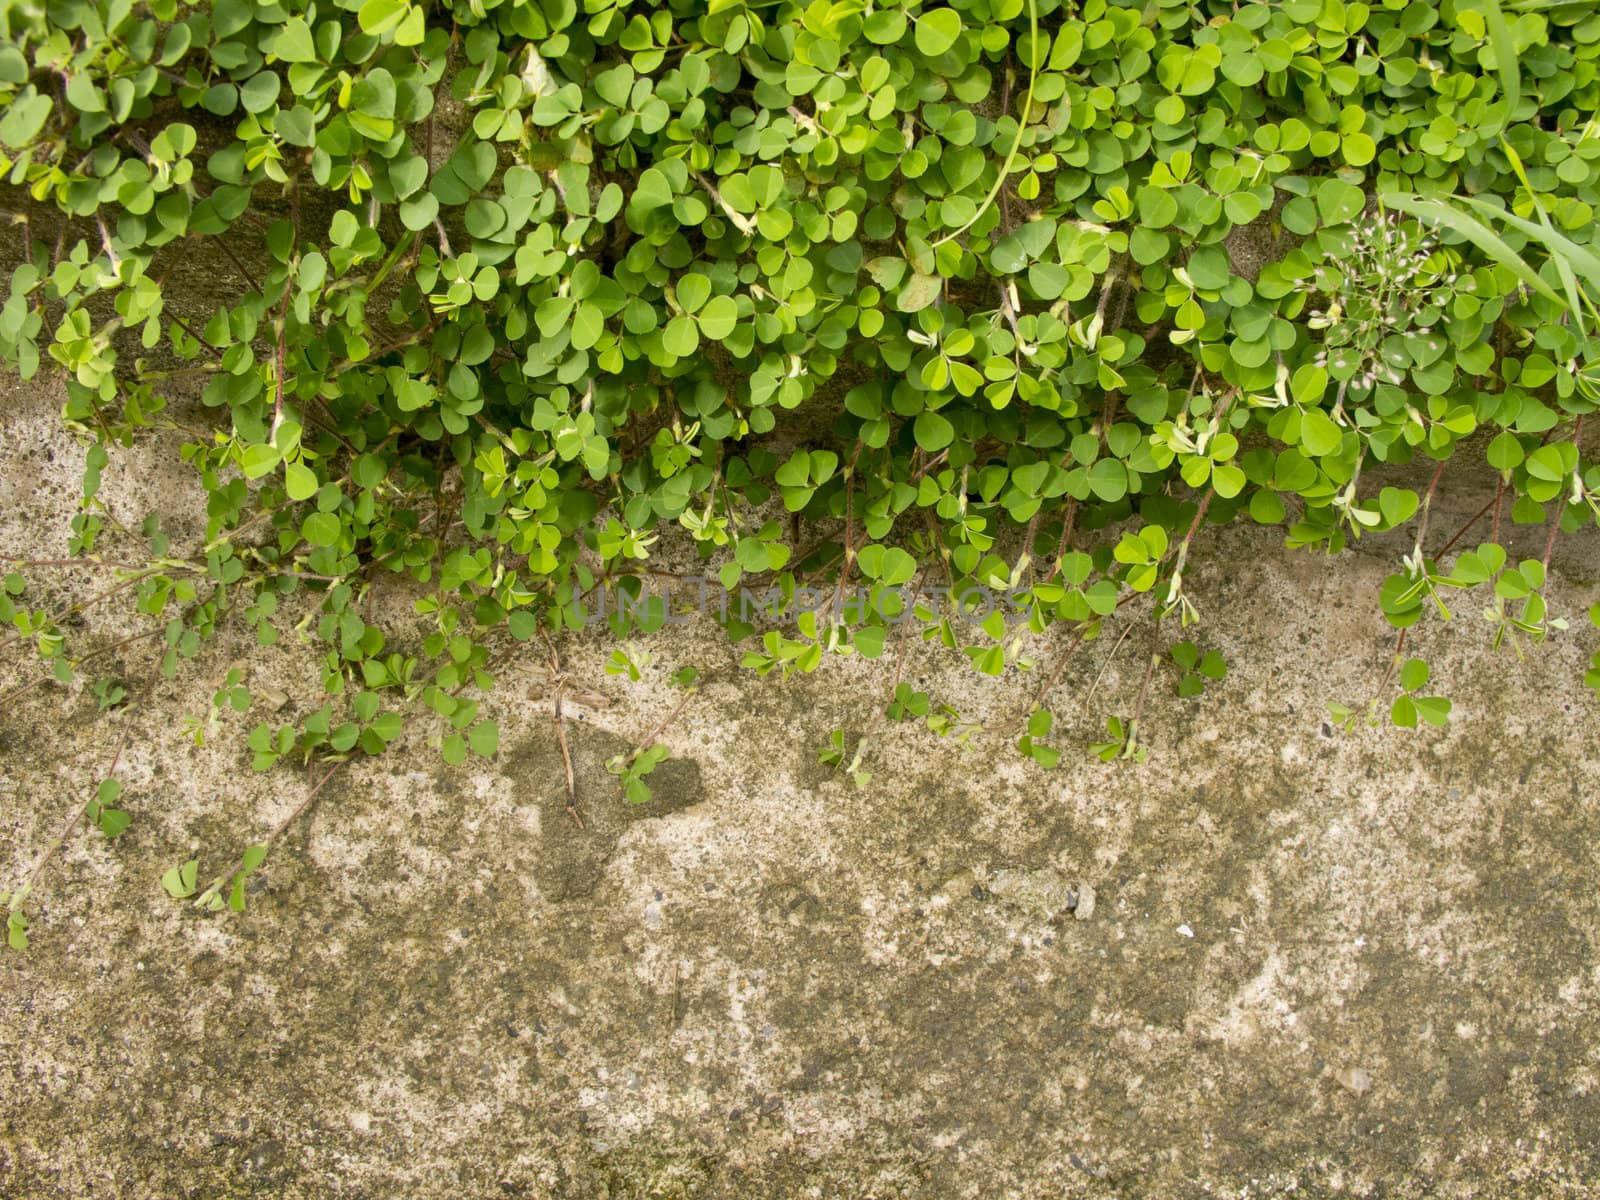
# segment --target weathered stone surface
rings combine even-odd
[[[548,849],[529,864],[542,895],[553,902],[592,895],[623,831],[635,820],[661,817],[696,804],[703,796],[699,770],[694,761],[675,757],[657,766],[646,779],[652,794],[647,804],[628,803],[608,765],[613,758],[630,754],[636,748],[618,735],[575,720],[565,732],[573,767],[573,798],[568,795],[565,757],[553,722],[537,723],[523,742],[505,757],[504,768],[523,803],[537,804],[541,829],[565,828],[564,835],[542,839]]]
[[[888,680],[884,664],[841,661],[790,682],[714,670],[735,657],[718,632],[693,622],[647,642],[656,660],[637,685],[607,677],[601,631],[561,643],[564,670],[612,704],[568,711],[585,832],[567,818],[542,653],[509,655],[484,710],[502,723],[502,756],[444,768],[421,722],[390,756],[351,763],[256,875],[246,915],[208,916],[164,896],[160,872],[195,854],[208,878],[300,801],[307,783],[291,769],[252,775],[242,739],[255,720],[287,721],[316,696],[316,654],[290,637],[265,652],[228,631],[171,684],[155,674],[150,642],[111,656],[135,703],[101,715],[87,687],[39,687],[0,713],[0,888],[25,875],[117,752],[133,826],[117,841],[75,836],[29,902],[34,948],[0,956],[0,1196],[213,1198],[748,1197],[1587,1196],[1600,1180],[1600,867],[1596,704],[1576,683],[1593,638],[1576,631],[1525,657],[1491,656],[1472,628],[1423,623],[1410,638],[1458,706],[1448,732],[1330,734],[1325,702],[1366,697],[1382,674],[1394,641],[1372,614],[1395,547],[1373,540],[1335,562],[1282,552],[1274,535],[1241,529],[1203,534],[1190,569],[1205,641],[1228,655],[1229,679],[1192,703],[1158,675],[1147,765],[1102,767],[1081,749],[1139,691],[1147,626],[1085,646],[1053,696],[1063,768],[1038,772],[997,732],[961,746],[910,726],[881,726],[864,759],[873,781],[859,790],[815,760],[832,727],[868,728]],[[54,428],[49,391],[0,385],[0,555],[61,553],[82,453]],[[660,769],[659,809],[627,811],[603,760],[647,736],[679,700],[668,671],[691,662],[714,679],[662,736],[682,766]],[[959,653],[915,646],[904,676],[975,720],[1007,714],[1039,677],[978,678]],[[175,550],[194,535],[183,478],[136,457],[108,468],[104,494],[123,521],[174,508]],[[246,659],[263,704],[195,745],[182,731],[230,664]],[[1596,598],[1593,537],[1563,544],[1553,606],[1574,616]],[[141,628],[110,603],[86,614],[85,644]],[[1469,487],[1443,500],[1434,522],[1447,530],[1482,502]],[[102,576],[49,576],[56,603],[98,589]],[[404,641],[409,599],[381,591],[376,610]],[[1096,896],[1092,921],[1047,898],[1086,885]],[[10,681],[34,669],[11,655],[0,666]]]

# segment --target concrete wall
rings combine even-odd
[[[831,729],[867,727],[893,674],[890,665],[839,661],[789,683],[732,671],[706,687],[662,737],[677,757],[656,804],[643,813],[622,806],[603,758],[645,736],[678,701],[666,673],[684,663],[715,671],[737,657],[716,628],[695,622],[643,642],[657,661],[640,684],[606,675],[599,631],[561,643],[570,683],[607,701],[567,705],[584,830],[568,819],[545,655],[530,646],[507,657],[487,708],[503,728],[500,756],[445,768],[420,727],[394,753],[348,765],[253,879],[248,914],[209,916],[165,897],[161,872],[195,854],[207,879],[305,798],[306,779],[290,767],[253,775],[242,740],[256,720],[285,720],[316,696],[316,654],[292,638],[258,653],[247,633],[226,632],[169,684],[145,641],[108,658],[136,702],[102,715],[85,686],[38,688],[0,714],[0,888],[27,873],[117,754],[133,826],[117,841],[74,835],[30,902],[33,949],[0,955],[0,1189],[4,1197],[636,1197],[1587,1196],[1600,1187],[1599,706],[1579,682],[1594,636],[1575,630],[1526,658],[1493,653],[1470,605],[1450,629],[1429,622],[1414,639],[1457,709],[1448,732],[1330,731],[1325,705],[1371,693],[1394,644],[1375,607],[1395,547],[1366,545],[1335,560],[1283,551],[1275,533],[1234,529],[1203,536],[1190,577],[1205,621],[1197,636],[1227,653],[1229,678],[1197,702],[1157,676],[1148,764],[1100,766],[1083,747],[1139,690],[1149,624],[1115,625],[1077,655],[1054,696],[1063,766],[1042,772],[995,734],[960,745],[912,727],[882,727],[860,789],[815,761]],[[55,424],[55,392],[0,382],[0,556],[63,553],[83,455]],[[123,520],[167,512],[180,550],[195,538],[195,487],[171,472],[175,434],[112,464],[104,491]],[[980,722],[1012,711],[1036,677],[977,678],[959,653],[913,645],[905,677]],[[182,732],[231,663],[248,663],[258,705],[197,747]],[[1554,602],[1575,619],[1598,597],[1592,536],[1563,546]],[[108,644],[141,626],[114,600],[85,613],[79,647]],[[40,571],[58,604],[106,586],[104,574]],[[1447,482],[1447,507],[1470,514],[1482,484]],[[403,639],[406,597],[390,592],[379,606]],[[0,662],[0,689],[27,676],[14,648]],[[1049,638],[1038,653],[1049,670],[1063,642]]]

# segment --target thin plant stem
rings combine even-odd
[[[13,569],[24,570],[33,569],[95,566],[138,570],[147,567],[149,563],[137,563],[115,560],[107,560],[91,554],[72,558],[23,560],[19,559],[5,560],[7,566]]]
[[[1108,654],[1086,695],[1084,700],[1085,706],[1092,699],[1110,665],[1121,645],[1129,636],[1134,628],[1134,624],[1130,622],[1124,629]],[[1130,593],[1135,596],[1141,593]]]
[[[845,498],[844,559],[835,590],[831,623],[836,626],[842,623],[843,617],[842,609],[844,592],[855,561],[856,549],[853,544],[853,523],[854,473],[862,448],[859,442],[844,472],[846,494]]]
[[[1196,512],[1175,556],[1174,567],[1169,580],[1166,604],[1170,606],[1175,604],[1182,594],[1182,578],[1191,544],[1208,510],[1211,501],[1215,493],[1208,488],[1201,499]]]
[[[263,288],[254,275],[238,256],[229,244],[227,236],[214,239],[214,243],[219,246],[234,264],[254,292],[263,293]]]
[[[75,613],[81,613],[145,579],[158,575],[173,574],[185,575],[198,573],[196,568],[180,568],[159,567],[146,570],[122,580],[85,600],[67,605],[46,617],[51,624],[56,624]],[[0,643],[0,651],[4,651],[17,642],[28,640],[27,635],[17,634]]]
[[[1073,635],[1055,668],[1031,699],[1008,724],[1013,728],[1025,721],[1029,714],[1040,707],[1063,676],[1075,653],[1085,640],[1092,623],[1087,623],[1080,626]]]
[[[1409,627],[1400,631],[1388,668],[1380,682],[1374,700],[1381,696],[1402,660],[1409,631]]]
[[[1421,503],[1421,511],[1414,548],[1414,554],[1419,572],[1422,570],[1424,541],[1431,516],[1431,504],[1447,461],[1442,459],[1434,473]]]
[[[46,851],[29,875],[19,891],[18,895],[25,896],[30,894],[48,866],[87,815],[88,804],[80,804],[74,811],[61,833]],[[109,779],[114,777],[122,755],[130,740],[125,736],[114,756],[104,778]]]
[[[1128,738],[1130,745],[1135,742],[1155,670],[1160,661],[1160,633],[1162,614],[1158,607],[1153,622],[1151,648],[1141,686],[1137,697],[1134,711],[1128,727]]]
[[[1441,548],[1435,555],[1435,560],[1442,560],[1471,528],[1494,508],[1496,509],[1494,533],[1491,540],[1498,541],[1498,506],[1504,490],[1504,478],[1499,481],[1494,497],[1483,505]]]
[[[164,627],[158,627],[125,638],[114,644],[93,652],[71,662],[72,668],[79,669],[86,664],[116,652],[135,642],[158,636],[165,632]],[[32,691],[36,688],[53,681],[53,676],[42,675],[29,682],[0,695],[0,709]]]
[[[282,820],[272,830],[259,846],[269,849],[278,842],[287,831],[309,808],[332,778],[345,764],[345,759],[333,765],[309,791],[306,797]],[[245,857],[241,856],[240,860],[230,869],[217,877],[199,894],[196,903],[208,902],[212,897],[218,895],[228,882],[247,869]]]
[[[1558,495],[1555,500],[1554,512],[1550,520],[1550,528],[1542,560],[1542,565],[1547,574],[1555,542],[1566,505],[1564,496]],[[1581,442],[1584,417],[1579,414],[1575,419],[1573,438],[1573,444],[1578,453],[1578,460],[1581,468]]]
[[[583,830],[585,826],[577,805],[574,768],[566,733],[563,703],[567,678],[562,669],[558,651],[548,632],[540,628],[550,654],[553,689],[553,719],[564,764],[567,799],[566,811],[578,829]]]
[[[888,696],[876,715],[869,731],[875,729],[887,719],[902,680],[905,657],[905,645],[914,614],[915,603],[914,598],[921,593],[922,582],[926,573],[926,568],[919,571],[912,584],[912,599],[909,603],[911,611],[902,612],[900,623],[901,627],[896,640],[895,669],[888,691]]]
[[[1061,572],[1065,556],[1070,548],[1077,518],[1078,502],[1075,498],[1069,498],[1066,508],[1054,563],[1044,582],[1048,584]]]
[[[629,762],[637,760],[639,756],[652,747],[660,736],[680,715],[701,686],[697,683],[686,687],[682,696],[674,707],[670,711],[645,737],[636,747],[630,756]]]

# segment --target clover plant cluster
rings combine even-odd
[[[994,676],[1026,670],[1023,753],[1055,762],[1040,635],[1060,624],[1075,647],[1124,604],[1155,618],[1152,656],[1186,698],[1225,673],[1214,653],[1160,639],[1161,618],[1196,619],[1183,576],[1206,523],[1280,525],[1290,545],[1336,552],[1359,536],[1405,530],[1379,608],[1402,631],[1468,589],[1500,642],[1535,643],[1565,624],[1544,597],[1552,543],[1600,520],[1600,469],[1583,424],[1597,403],[1600,18],[1591,5],[1547,0],[412,0],[46,0],[5,7],[0,63],[0,163],[9,233],[0,353],[17,372],[65,378],[64,418],[90,446],[70,555],[118,572],[176,672],[223,619],[321,646],[323,690],[301,719],[248,736],[256,765],[380,752],[410,727],[455,761],[499,744],[484,708],[501,648],[575,627],[595,590],[643,586],[668,546],[689,546],[723,587],[818,588],[827,599],[773,628],[725,617],[752,670],[814,670],[831,654],[898,655],[906,584],[1021,594],[1021,619],[966,624],[921,608],[919,628]],[[175,428],[208,495],[201,543],[176,551],[155,522],[123,529],[97,498],[100,470],[134,438]],[[36,564],[9,563],[0,616],[58,679],[86,668],[53,614],[28,601]],[[1438,488],[1491,471],[1499,492],[1470,540],[1428,526]],[[1410,661],[1377,697],[1402,726],[1448,713]],[[371,592],[406,581],[429,633],[413,641],[369,621]],[[966,736],[960,716],[898,682],[884,714]],[[1148,672],[1135,709],[1117,713],[1095,754],[1137,759]],[[665,618],[660,606],[610,618],[619,640]],[[1502,546],[1514,525],[1539,526],[1534,554],[1514,561]],[[656,751],[617,765],[636,797]],[[236,678],[218,692],[217,713],[249,706]],[[884,604],[845,605],[857,587],[881,592]]]

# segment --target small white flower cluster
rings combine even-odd
[[[1361,391],[1382,383],[1401,384],[1405,370],[1379,353],[1385,339],[1395,333],[1433,334],[1433,322],[1452,299],[1458,276],[1443,265],[1435,236],[1407,227],[1393,215],[1369,214],[1353,224],[1339,259],[1317,265],[1313,279],[1314,289],[1329,299],[1327,305],[1309,312],[1307,327],[1325,331],[1323,346],[1313,358],[1316,365],[1343,373],[1354,370],[1349,386]]]

